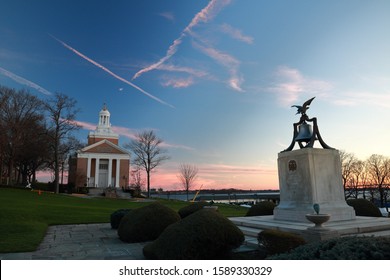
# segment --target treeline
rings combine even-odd
[[[66,164],[69,154],[80,147],[80,142],[70,134],[79,128],[74,121],[78,111],[75,100],[62,93],[57,93],[44,100],[40,99],[26,90],[16,90],[8,87],[0,86],[0,184],[5,185],[26,185],[30,182],[36,182],[36,171],[45,170],[52,170],[54,177],[55,191],[59,193],[60,173]]]
[[[359,197],[369,199],[374,203],[378,202],[380,207],[385,207],[388,201],[390,181],[390,158],[382,155],[374,154],[369,157],[365,160],[358,159],[353,153],[349,153],[344,151],[340,151],[340,156],[342,167],[342,174],[344,190],[345,190],[346,198],[357,198]]]

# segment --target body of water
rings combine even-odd
[[[195,197],[196,193],[189,193],[188,198],[189,202],[195,199],[195,201],[205,201],[209,202],[213,201],[218,203],[241,204],[254,204],[258,201],[264,200],[268,200],[279,201],[279,191],[273,192],[256,192],[218,193],[200,193]],[[164,192],[162,193],[156,193],[151,195],[151,197],[166,199],[179,200],[187,201],[187,196],[185,193],[177,192]]]

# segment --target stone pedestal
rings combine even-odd
[[[341,164],[338,150],[309,148],[279,153],[278,158],[278,169],[280,193],[280,203],[274,210],[274,219],[298,222],[307,222],[305,215],[314,212],[312,205],[316,203],[320,205],[320,213],[331,215],[331,221],[336,221],[351,220],[355,219],[355,212],[353,208],[347,205],[345,201],[341,172]]]

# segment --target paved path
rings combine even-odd
[[[50,226],[44,239],[36,251],[32,252],[18,253],[0,254],[0,260],[102,260],[107,259],[112,260],[135,259],[140,260],[145,259],[142,252],[143,247],[147,243],[125,243],[120,240],[117,234],[117,230],[112,230],[109,223],[103,224],[88,224],[70,225]]]

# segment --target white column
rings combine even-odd
[[[120,186],[120,159],[116,159],[116,172],[115,183],[115,187],[119,188]]]
[[[108,169],[108,186],[111,186],[112,182],[112,160],[113,159],[109,158]]]
[[[89,180],[91,176],[91,158],[88,158],[87,161],[87,180],[88,186],[86,187],[90,187],[89,184]]]
[[[99,167],[100,161],[99,163],[100,159],[98,158],[96,158],[95,169],[95,187],[98,187],[99,186],[98,182],[99,184],[98,180],[99,182]]]

